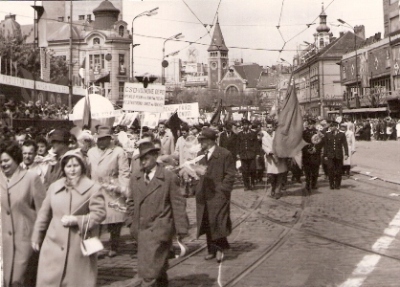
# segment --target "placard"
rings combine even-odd
[[[172,115],[176,110],[178,113],[179,118],[183,119],[190,118],[197,118],[200,116],[199,112],[199,108],[198,101],[194,103],[175,104],[169,105],[165,105],[163,111],[163,113],[168,113],[168,115]]]
[[[142,122],[141,126],[146,126],[150,128],[154,128],[157,127],[160,117],[160,113],[151,113],[145,112],[143,115]]]
[[[162,85],[150,85],[146,88],[144,88],[142,83],[125,83],[124,87],[124,91],[123,110],[132,111],[141,111],[146,112],[159,113],[163,112],[163,108],[165,103],[165,95],[166,87]]]

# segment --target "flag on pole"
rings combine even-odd
[[[178,130],[180,130],[180,126],[183,122],[179,117],[177,112],[176,110],[172,116],[167,120],[166,125],[171,131],[174,137],[175,141],[176,142],[178,138]]]
[[[221,115],[222,111],[222,99],[221,99],[216,111],[215,112],[210,121],[210,124],[217,126],[218,125],[221,123],[222,123]]]
[[[87,126],[90,130],[91,126],[91,120],[92,122],[91,113],[91,108],[89,95],[88,90],[86,90],[86,94],[85,98],[83,114],[83,126]]]
[[[278,118],[278,124],[273,141],[273,151],[276,156],[282,158],[295,158],[306,144],[302,137],[303,131],[303,120],[295,90],[294,84],[290,86],[292,76],[289,81],[289,85],[287,94],[282,108]]]

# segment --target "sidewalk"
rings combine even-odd
[[[356,151],[353,156],[352,169],[353,172],[359,173],[380,179],[386,181],[400,184],[400,141],[356,141]]]

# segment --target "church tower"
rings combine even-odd
[[[324,10],[324,5],[322,2],[322,10],[320,16],[320,24],[316,29],[317,33],[314,34],[314,38],[316,47],[319,49],[321,49],[330,44],[330,40],[332,36],[332,33],[329,33],[330,29],[327,25],[327,15]]]
[[[218,17],[217,17],[213,32],[211,44],[207,50],[209,54],[208,61],[209,68],[208,69],[208,87],[211,89],[218,89],[219,87],[218,83],[221,81],[225,73],[228,69],[228,65],[229,61],[228,54],[229,49],[226,47],[225,43],[219,23]]]

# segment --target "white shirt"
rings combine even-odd
[[[208,161],[211,157],[215,149],[216,145],[214,145],[214,146],[209,149],[208,148],[207,155],[207,159]]]
[[[151,170],[149,173],[147,173],[150,180],[151,181],[154,176],[156,171],[157,165],[155,165]]]

